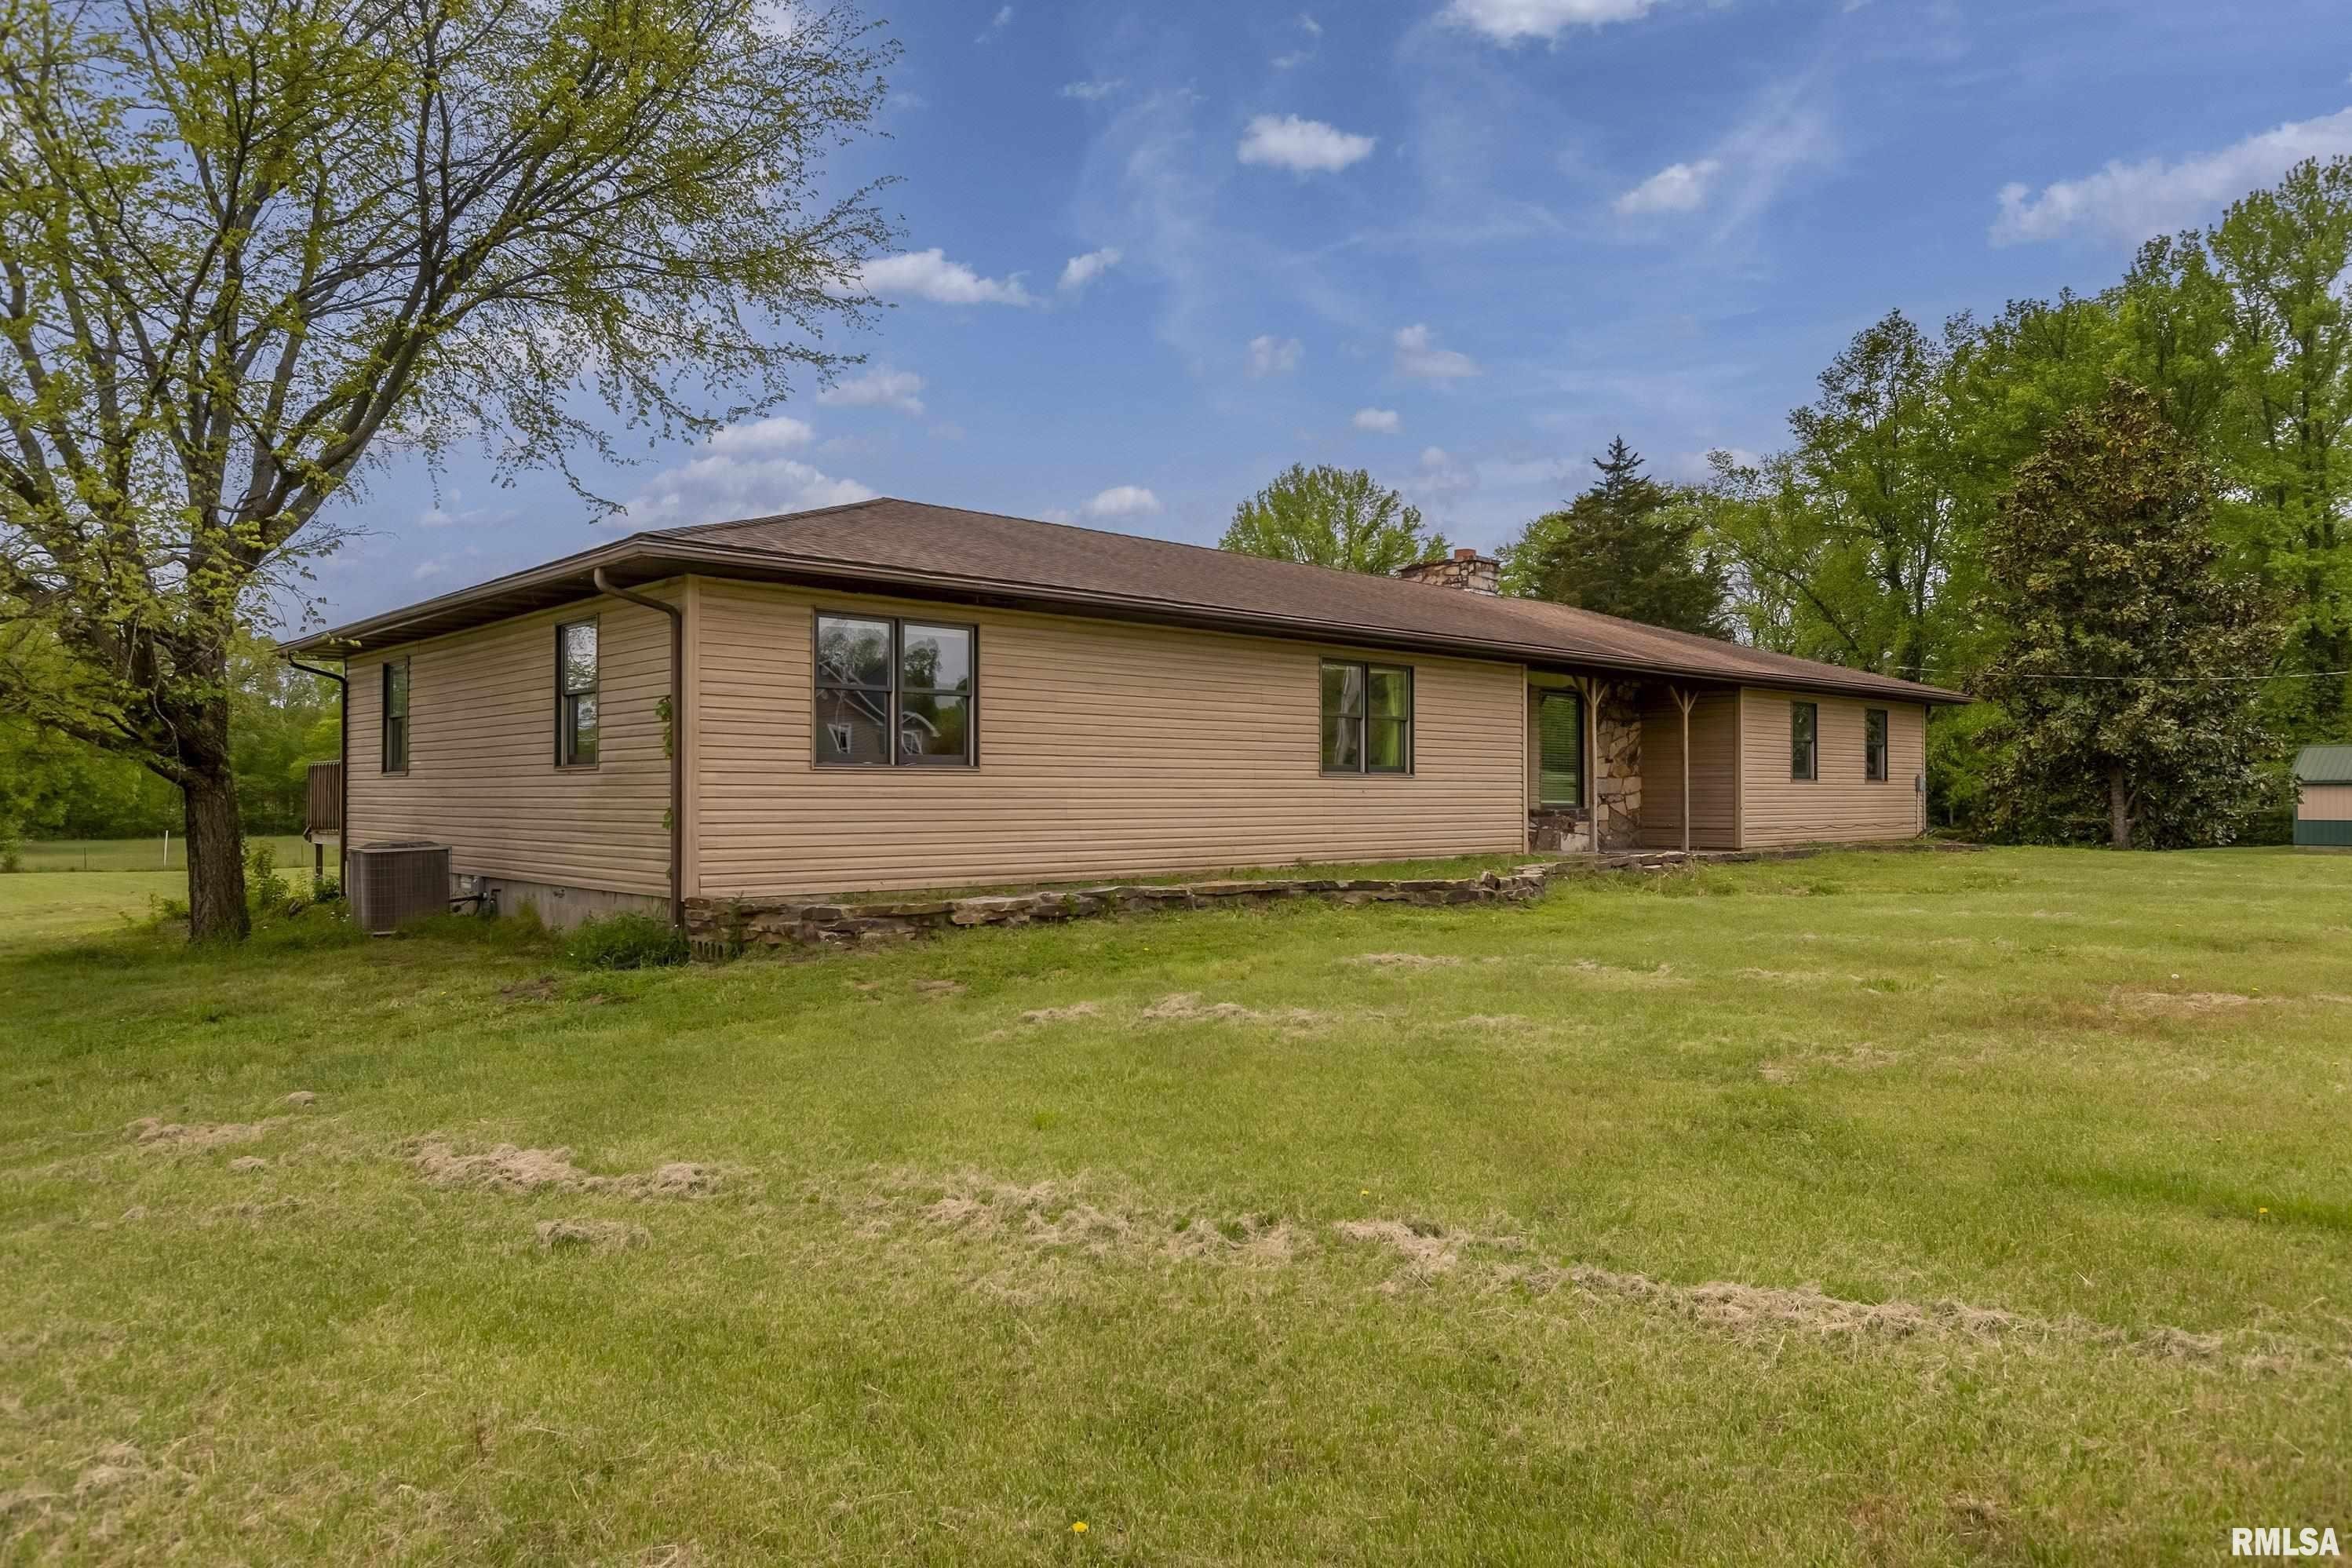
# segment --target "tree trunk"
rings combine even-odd
[[[2119,766],[2109,769],[2108,779],[2111,848],[2130,849],[2131,846],[2132,823],[2129,809],[2129,796],[2123,769]]]
[[[184,787],[191,941],[243,940],[250,931],[242,851],[240,813],[233,773],[225,768],[194,775]]]

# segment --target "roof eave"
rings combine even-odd
[[[1501,659],[1529,664],[1669,676],[1719,686],[1779,686],[1937,704],[1964,704],[1973,700],[1960,693],[1911,682],[1843,681],[1781,672],[1729,672],[1622,655],[1587,647],[1570,648],[1506,639],[1467,638],[1314,618],[1225,610],[1171,600],[951,574],[880,567],[859,562],[718,545],[660,534],[640,533],[537,567],[382,615],[281,642],[280,652],[336,658],[467,629],[457,625],[404,637],[394,635],[480,605],[486,611],[472,625],[530,611],[490,608],[497,603],[593,576],[593,570],[655,564],[656,577],[696,569],[744,579],[912,591],[915,596],[977,597],[1064,613],[1092,613],[1200,628]]]

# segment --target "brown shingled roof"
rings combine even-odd
[[[293,642],[289,648],[330,656],[425,637],[562,602],[602,566],[616,580],[639,583],[687,571],[947,598],[1604,669],[1627,669],[1731,683],[1790,686],[1927,702],[1966,701],[1956,692],[1538,601],[1482,595],[1459,589],[1272,561],[1171,542],[885,498],[803,512],[641,533],[562,562]]]

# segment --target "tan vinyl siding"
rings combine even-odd
[[[1825,694],[1752,689],[1742,690],[1740,805],[1744,847],[1834,840],[1870,840],[1913,836],[1922,829],[1914,780],[1924,770],[1925,710],[1920,705],[1874,701]],[[1809,700],[1819,705],[1818,775],[1810,782],[1790,778],[1790,704]],[[1889,714],[1889,777],[1882,783],[1864,779],[1864,710],[1876,706]]]
[[[1691,752],[1696,759],[1690,791],[1693,848],[1735,848],[1738,842],[1739,695],[1736,690],[1703,692],[1693,706],[1689,722]],[[1682,846],[1683,773],[1681,710],[1664,688],[1651,688],[1642,713],[1642,808],[1639,843],[1645,847],[1678,848]]]
[[[452,845],[452,871],[619,892],[667,894],[667,775],[657,705],[669,686],[667,622],[656,611],[601,598],[392,651],[411,659],[409,767],[404,775],[380,771],[381,657],[352,662],[351,809],[353,843],[422,837]],[[555,626],[593,616],[599,623],[600,762],[593,768],[559,769],[554,763]]]
[[[1523,847],[1524,671],[1519,666],[1399,656],[1257,638],[700,580],[695,587],[698,637],[692,814],[699,893],[715,896],[913,888],[1286,863],[1516,851]],[[820,607],[978,626],[978,768],[817,768],[812,761],[812,615]],[[1415,670],[1415,771],[1411,776],[1325,777],[1318,773],[1318,658],[1325,653],[1411,664]]]
[[[2299,817],[2305,821],[2352,821],[2352,784],[2305,784],[2300,786]]]

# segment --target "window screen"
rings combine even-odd
[[[1544,692],[1538,709],[1538,804],[1554,807],[1578,806],[1583,804],[1584,711],[1582,695],[1571,690]]]

